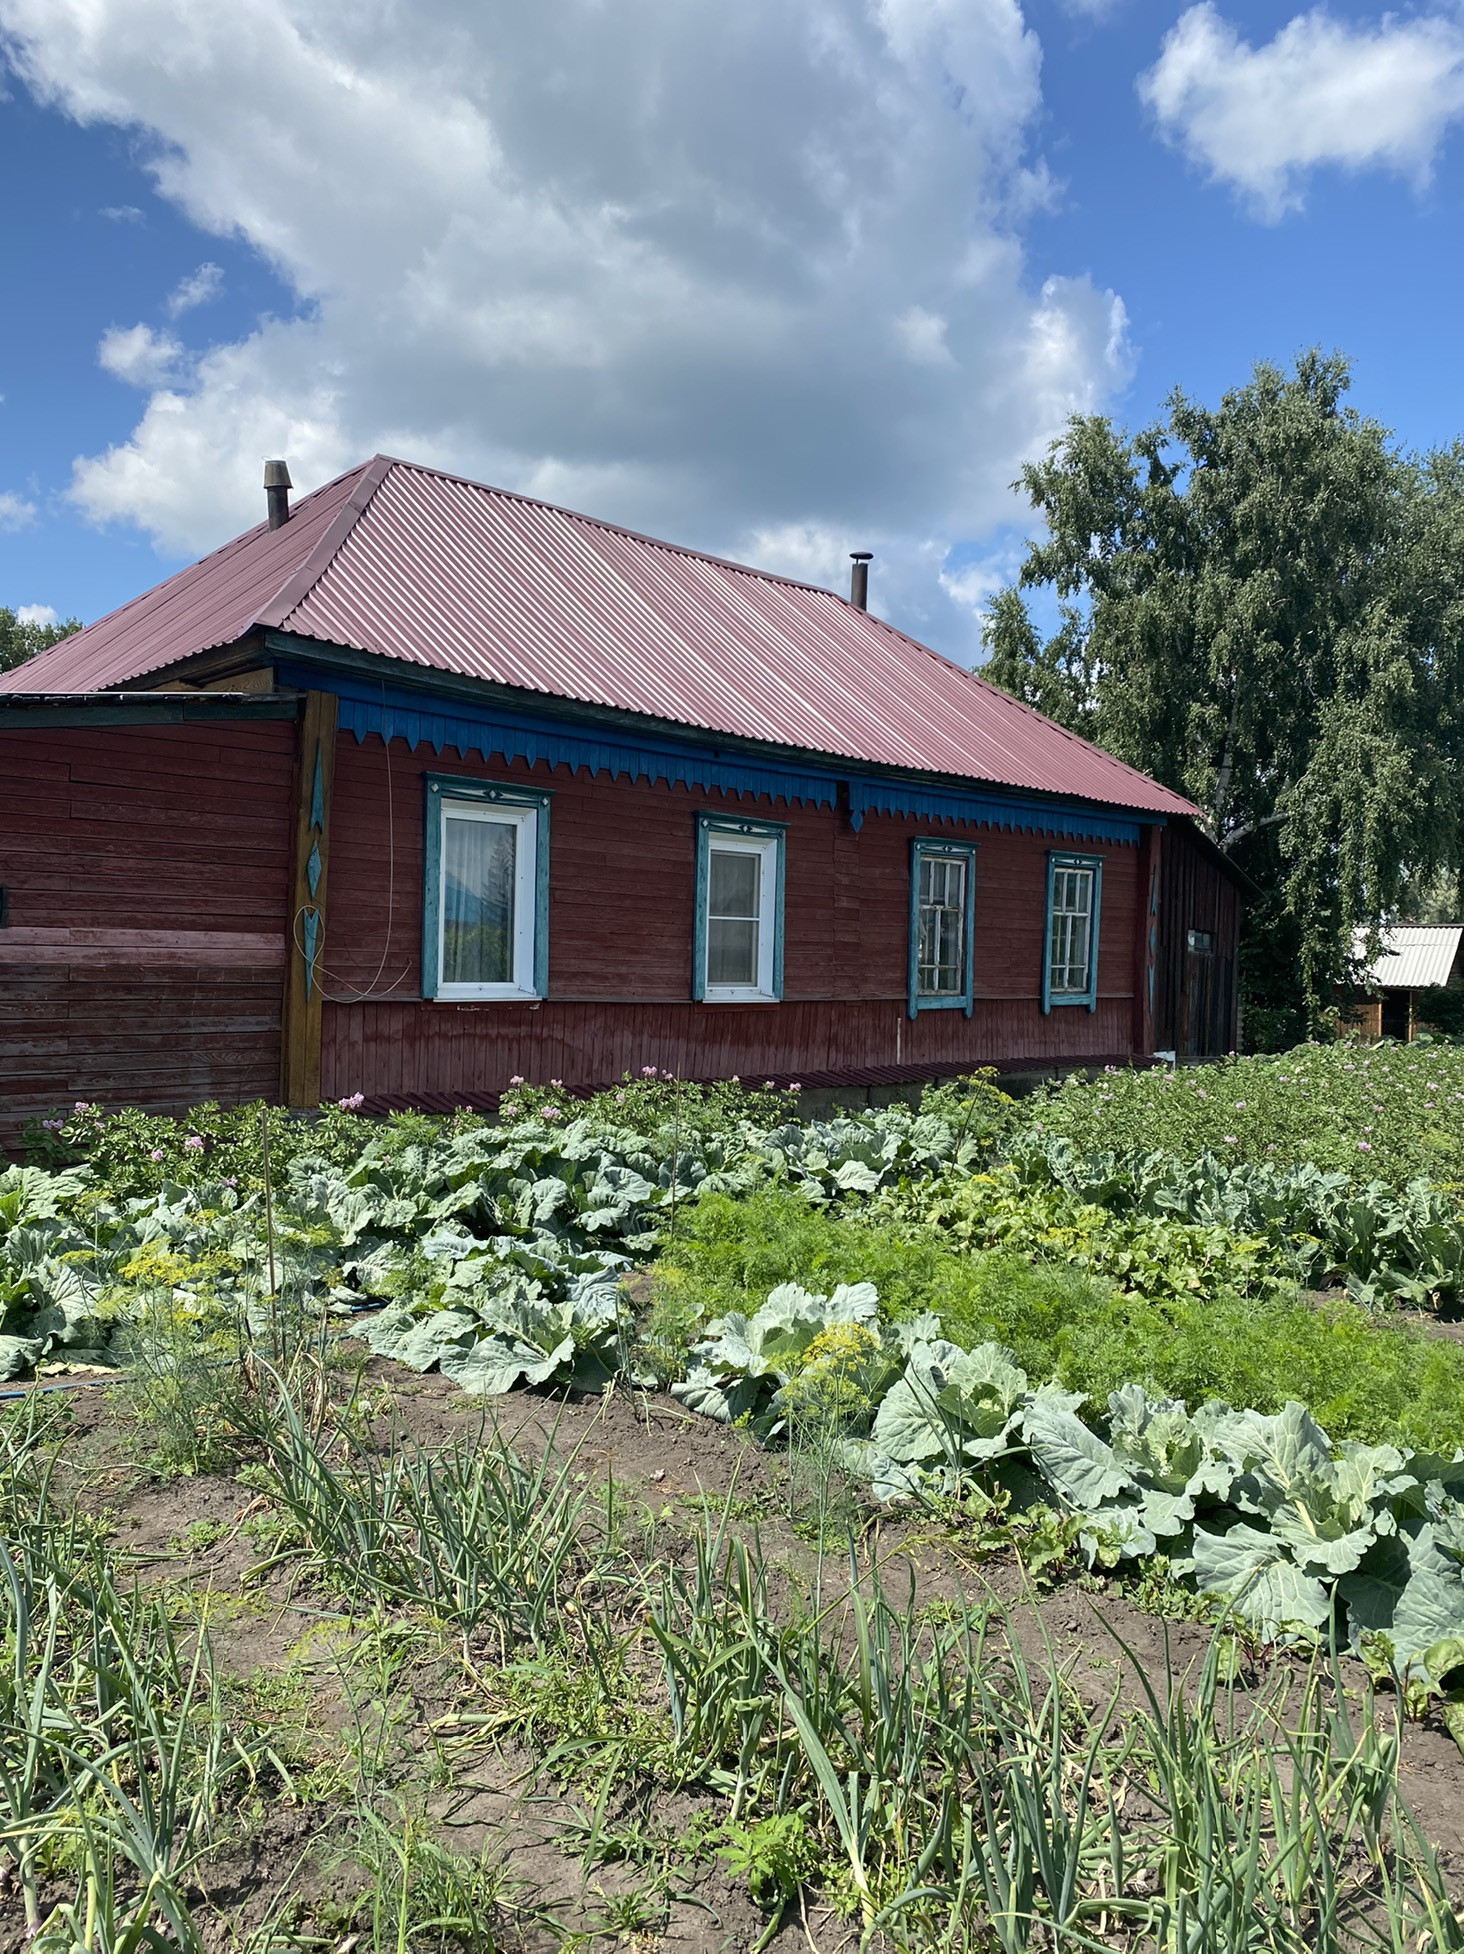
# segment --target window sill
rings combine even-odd
[[[714,990],[708,989],[699,1002],[706,1004],[757,1004],[776,1005],[782,1001],[780,997],[763,991],[722,989]]]
[[[513,1003],[542,1002],[542,995],[536,991],[505,987],[487,987],[455,986],[440,988],[434,996],[423,1001],[449,1004],[498,1002]]]

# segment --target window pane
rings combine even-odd
[[[758,980],[759,926],[757,920],[744,920],[712,916],[708,921],[706,982],[710,987],[733,986],[755,988]]]
[[[517,824],[454,818],[449,814],[444,818],[442,981],[451,984],[505,984],[513,982]]]
[[[965,951],[966,862],[955,858],[923,855],[919,859],[919,883],[917,957],[917,988],[920,994],[934,996],[963,996],[966,982]]]
[[[1085,994],[1090,988],[1091,917],[1094,877],[1092,869],[1060,868],[1053,874],[1049,987],[1053,994]]]
[[[761,875],[761,856],[744,851],[716,850],[710,850],[709,869],[708,913],[711,918],[727,917],[756,921],[759,911],[759,891]]]

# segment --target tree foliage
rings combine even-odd
[[[52,625],[21,620],[13,608],[0,605],[0,672],[13,669],[81,628],[79,619],[73,618]]]
[[[1400,453],[1384,428],[1347,406],[1348,363],[1312,351],[1289,373],[1265,364],[1212,410],[1174,392],[1161,420],[1131,436],[1101,417],[1073,417],[1063,437],[1020,480],[1047,530],[987,615],[988,678],[1194,800],[1221,846],[1264,890],[1249,912],[1242,964],[1252,1010],[1315,1019],[1348,965],[1351,929],[1388,920],[1419,880],[1460,859],[1461,652],[1464,636],[1464,444],[1423,459]],[[1022,593],[1045,589],[1057,603],[1058,629],[1040,635]]]

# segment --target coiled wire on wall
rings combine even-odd
[[[322,959],[327,933],[324,915],[318,917],[319,938],[315,959],[308,959],[302,935],[304,905],[294,913],[291,935],[296,949],[307,962],[312,981],[318,986],[323,1000],[343,1004],[388,997],[412,975],[410,961],[397,978],[382,990],[377,988],[389,955],[395,919],[395,874],[394,799],[390,735],[382,737],[386,760],[388,824],[388,896],[385,938],[377,969],[366,989],[353,992],[331,993],[320,980],[333,975],[324,967]],[[386,708],[384,681],[382,687],[382,709]],[[338,981],[347,981],[338,974]]]

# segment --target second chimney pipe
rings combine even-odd
[[[264,485],[266,494],[268,527],[273,531],[289,521],[291,480],[286,462],[281,459],[271,459],[264,462]]]
[[[851,552],[851,577],[850,600],[853,605],[862,610],[867,610],[868,586],[868,565],[874,553],[867,551]]]

